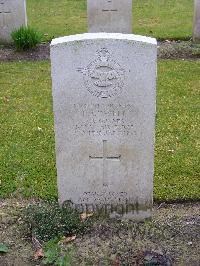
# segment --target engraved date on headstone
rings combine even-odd
[[[81,122],[74,124],[74,132],[76,135],[95,136],[116,136],[114,135],[122,136],[135,135],[135,124],[134,117],[136,116],[137,112],[133,105],[129,104],[74,104],[73,108],[78,117],[81,117]]]

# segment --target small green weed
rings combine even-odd
[[[193,43],[192,46],[192,54],[196,56],[200,56],[200,44],[197,44]]]
[[[60,255],[61,251],[61,249],[59,245],[58,244],[58,239],[53,239],[49,241],[48,241],[45,246],[44,249],[44,257],[45,257],[42,262],[46,265],[50,264],[54,264],[57,260]]]
[[[25,50],[36,47],[37,45],[37,44],[41,43],[42,35],[34,29],[30,27],[25,27],[23,26],[18,29],[13,31],[11,34],[11,36],[14,42],[14,44],[17,50]]]
[[[9,249],[8,248],[6,244],[2,243],[0,243],[0,253],[7,253]]]
[[[28,231],[35,237],[39,240],[44,241],[48,241],[52,239],[59,238],[63,236],[67,236],[81,233],[85,230],[88,225],[88,221],[84,222],[81,221],[78,211],[72,209],[68,204],[64,204],[61,208],[57,202],[53,202],[49,203],[45,202],[38,205],[30,205],[25,211],[24,218],[27,225],[28,223]]]
[[[55,239],[53,239],[47,242],[44,247],[44,257],[45,257],[42,262],[45,265],[53,265],[51,264],[58,266],[68,266],[72,265],[73,250],[72,247],[66,249],[62,248],[61,247],[60,243],[59,243],[57,238]]]

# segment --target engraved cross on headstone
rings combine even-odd
[[[2,19],[0,19],[1,24],[1,26],[5,26],[6,24],[6,16],[9,14],[11,14],[11,11],[10,10],[6,8],[5,2],[2,2],[1,0],[0,5],[0,18],[2,17]]]
[[[89,156],[90,159],[94,159],[94,160],[98,159],[103,160],[103,186],[107,186],[108,185],[107,182],[108,184],[107,175],[107,161],[109,160],[120,161],[121,155],[111,156],[108,155],[107,146],[107,140],[103,140],[103,156]]]
[[[103,7],[102,12],[114,12],[118,11],[118,10],[111,7],[109,6],[112,5],[112,0],[106,0],[107,4],[108,2],[108,7],[106,8],[104,8]]]

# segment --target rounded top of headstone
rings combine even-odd
[[[53,39],[51,43],[51,46],[70,42],[88,40],[106,39],[121,40],[127,40],[151,44],[152,45],[157,45],[157,42],[155,38],[148,37],[144,36],[131,34],[113,33],[85,33],[83,34],[79,34],[67,36],[62,37]]]

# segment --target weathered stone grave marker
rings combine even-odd
[[[11,40],[11,34],[14,29],[18,29],[22,25],[26,26],[27,25],[26,8],[26,4],[25,0],[0,0],[0,41],[3,42],[10,42]]]
[[[136,219],[141,219],[149,217],[151,213],[153,186],[154,136],[156,84],[156,39],[132,35],[112,33],[89,33],[54,39],[51,44],[51,55],[54,111],[55,119],[56,149],[59,198],[60,203],[70,201],[81,211],[104,211],[112,217],[121,216]]]
[[[88,25],[88,32],[102,32],[127,33],[132,33],[132,0],[88,0],[87,3]]]
[[[194,15],[193,30],[193,41],[199,43],[200,43],[200,0],[195,0],[194,3]]]

